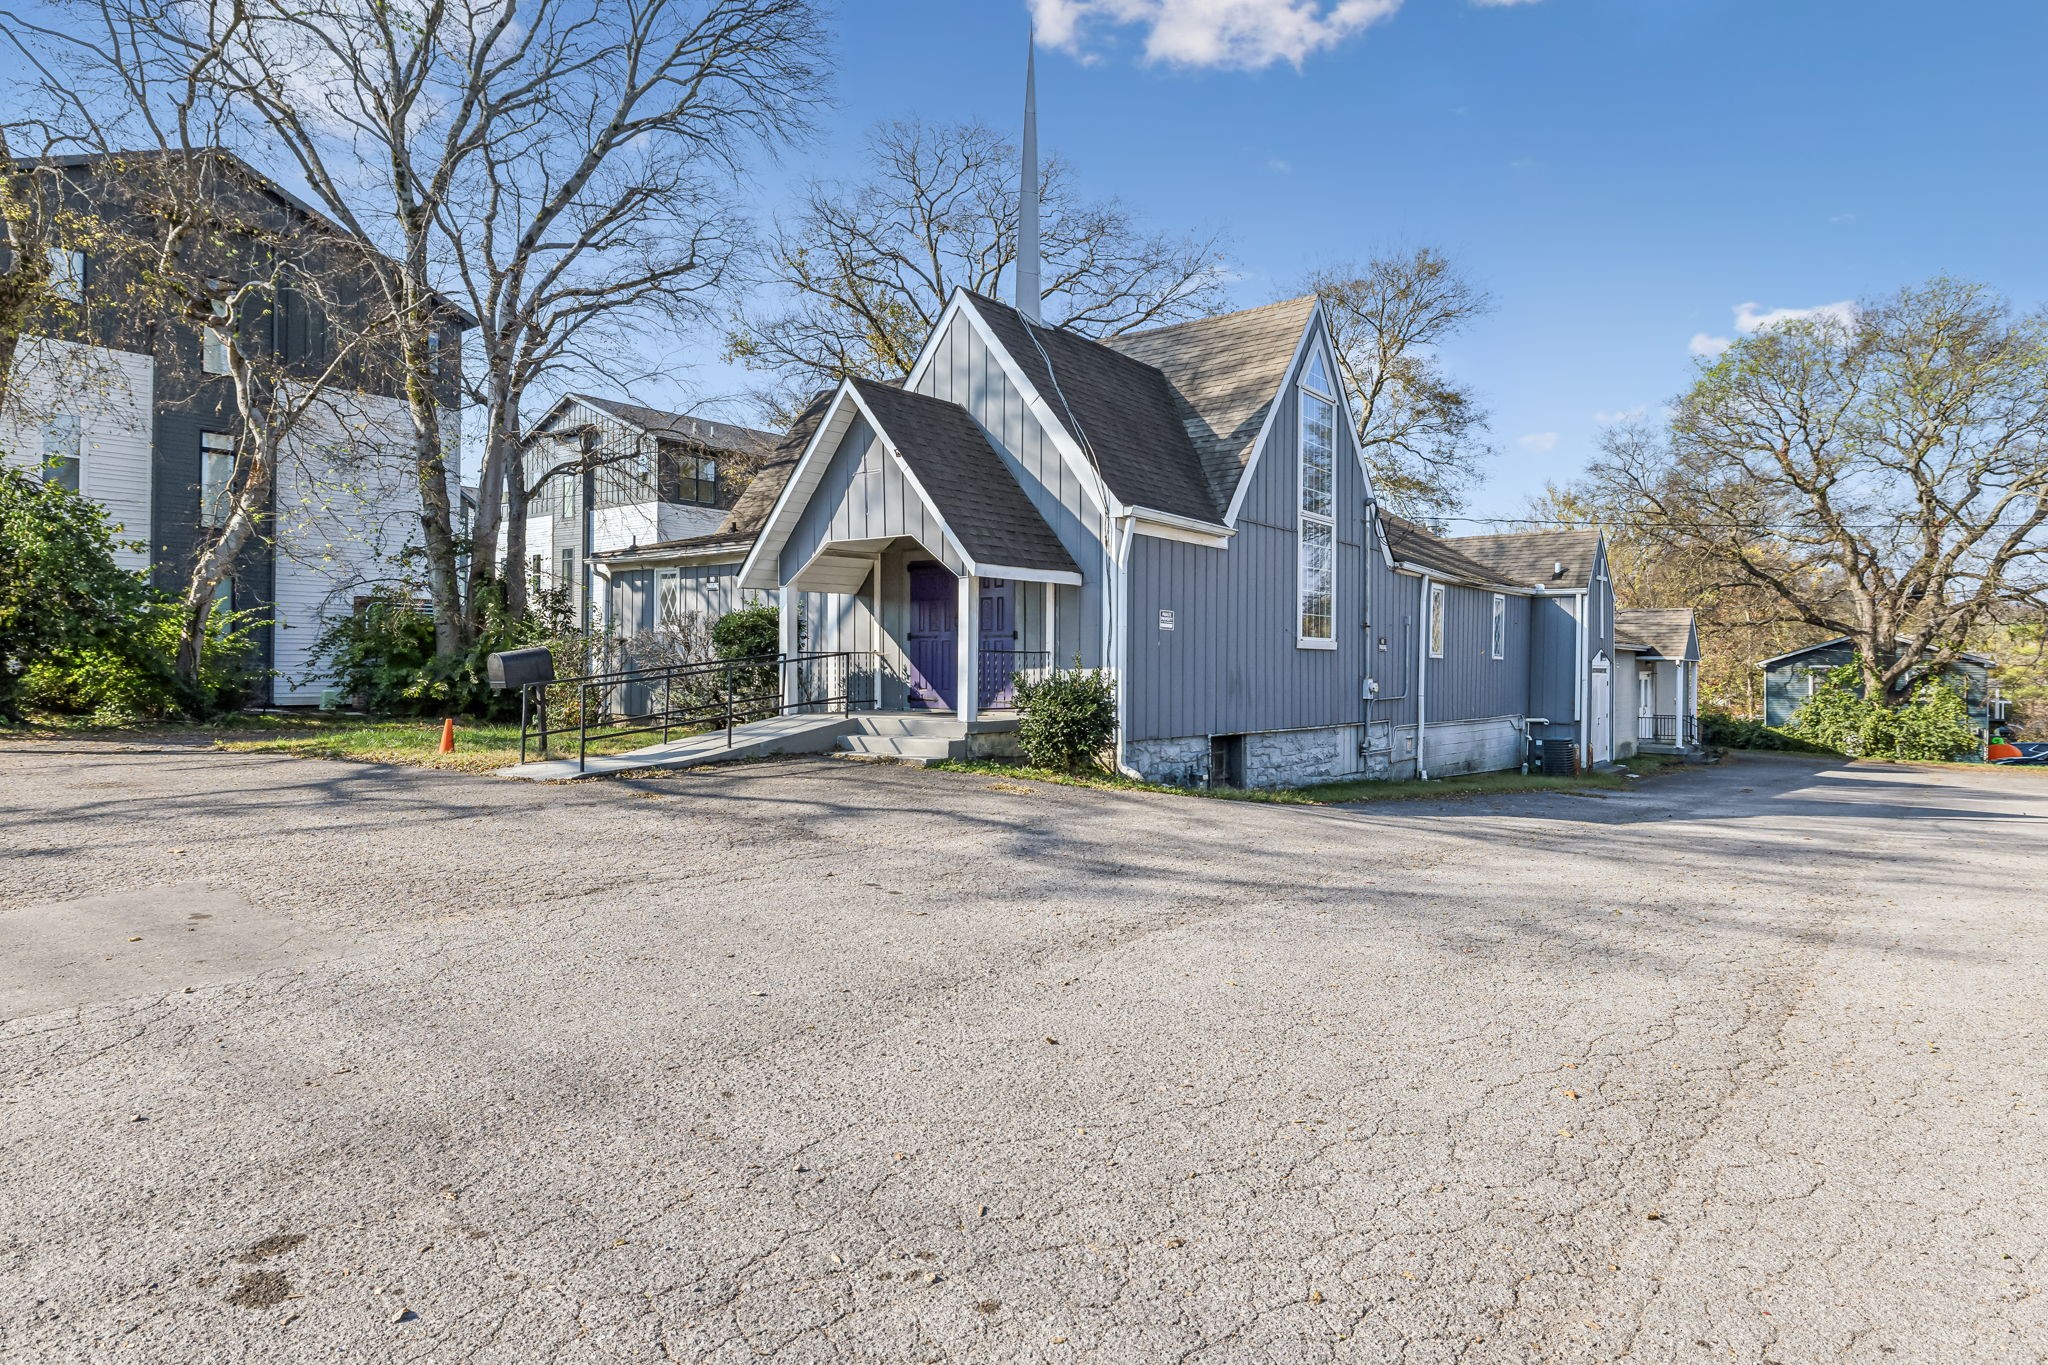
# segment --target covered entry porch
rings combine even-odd
[[[1663,659],[1648,654],[1639,657],[1636,665],[1637,715],[1636,719],[1638,748],[1644,752],[1679,753],[1696,747],[1699,741],[1697,718],[1697,661]]]
[[[870,675],[845,689],[861,709],[957,719],[969,723],[1014,714],[1019,683],[1044,676],[1057,665],[1062,613],[1072,616],[1079,574],[1032,568],[982,573],[908,535],[828,541],[781,586],[781,648],[786,655],[844,654],[851,668]],[[802,696],[785,695],[785,704],[802,705]]]

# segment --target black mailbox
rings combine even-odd
[[[488,656],[487,671],[489,686],[495,690],[519,689],[532,684],[552,683],[556,677],[549,648],[543,646],[532,647],[493,653]]]

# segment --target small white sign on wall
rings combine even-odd
[[[1158,614],[1158,627],[1160,631],[1169,632],[1175,630],[1175,612],[1171,609],[1161,609]]]

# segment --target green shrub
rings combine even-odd
[[[1115,682],[1104,672],[1077,668],[1054,672],[1039,681],[1022,680],[1016,685],[1016,699],[1020,717],[1018,738],[1026,758],[1035,765],[1067,772],[1101,765],[1101,757],[1115,737],[1117,724]]]
[[[1826,673],[1788,728],[1793,735],[1818,747],[1850,756],[1902,760],[1946,760],[1975,753],[1981,741],[1970,722],[1965,698],[1955,689],[1933,678],[1918,683],[1908,701],[1894,706],[1862,696],[1860,662],[1851,662]]]
[[[714,624],[711,634],[713,647],[721,659],[736,659],[774,656],[780,653],[779,610],[773,605],[757,604],[727,613]]]
[[[1706,744],[1718,748],[1773,751],[1818,752],[1817,746],[1759,720],[1735,716],[1725,711],[1706,709],[1701,712],[1700,720],[1702,741]]]
[[[180,638],[180,610],[176,603],[166,599],[151,602],[132,628],[117,639],[48,656],[30,668],[24,679],[24,693],[32,707],[57,713],[89,716],[96,724],[119,725],[183,715],[206,716],[237,709],[248,700],[256,680],[255,637],[263,622],[260,611],[214,612],[210,617],[196,686],[183,686],[175,676],[174,661]]]
[[[486,662],[492,652],[543,644],[553,649],[558,674],[568,676],[581,672],[584,644],[580,636],[549,636],[547,621],[534,617],[513,617],[504,609],[500,592],[484,602],[478,640],[466,654],[450,660],[438,657],[434,621],[429,608],[399,591],[378,592],[357,612],[330,622],[316,642],[313,653],[333,674],[336,686],[359,707],[377,714],[412,716],[466,715],[481,718],[517,717],[519,693],[489,688]]]
[[[197,688],[182,687],[174,675],[180,616],[178,604],[114,562],[117,540],[99,504],[17,469],[0,469],[0,720],[19,721],[26,707],[117,723],[232,708],[245,700],[251,676],[247,664],[253,619],[220,617],[210,631]]]

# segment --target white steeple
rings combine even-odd
[[[1015,273],[1015,308],[1033,323],[1040,323],[1041,259],[1036,106],[1035,101],[1035,29],[1027,47],[1027,72],[1020,186],[1018,251]]]

